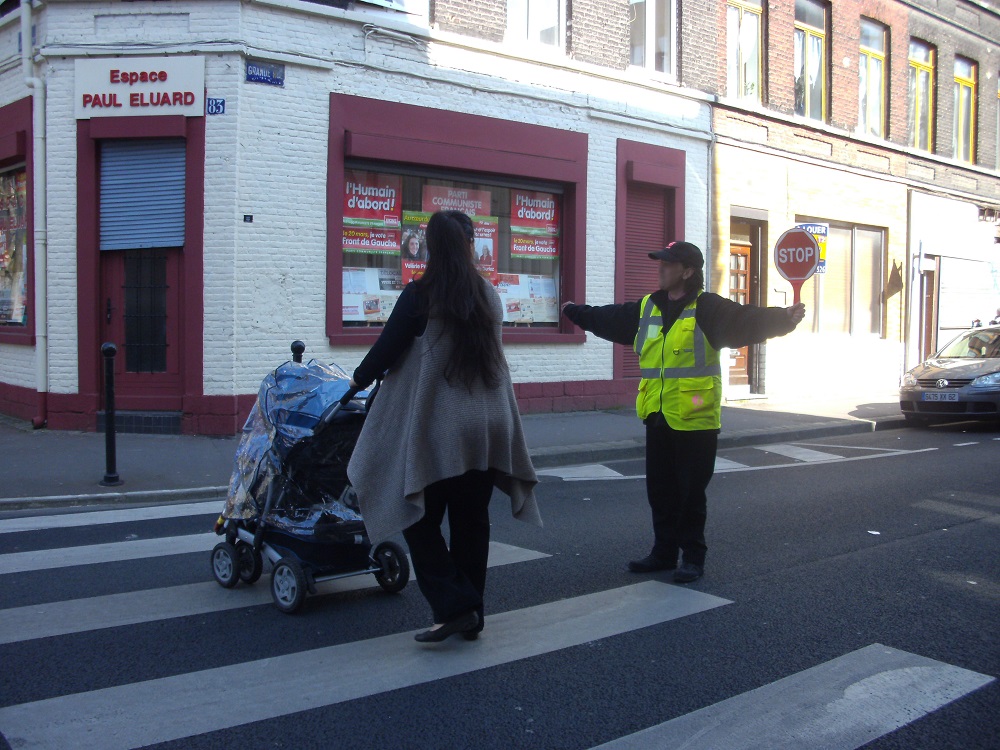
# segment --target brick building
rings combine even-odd
[[[495,283],[505,304],[505,349],[525,411],[600,408],[632,402],[637,372],[634,357],[559,320],[558,305],[566,299],[601,304],[637,298],[655,287],[657,272],[646,251],[681,236],[706,249],[710,289],[761,304],[787,304],[789,288],[771,264],[767,247],[792,224],[807,224],[827,238],[826,274],[802,292],[813,313],[803,330],[732,357],[730,395],[777,394],[814,384],[846,357],[865,357],[873,383],[894,388],[916,331],[935,336],[949,303],[955,265],[991,262],[979,248],[998,206],[996,124],[997,14],[980,2],[925,9],[917,2],[627,2],[623,0],[365,0],[155,0],[34,3],[0,2],[0,165],[4,254],[0,275],[0,412],[56,428],[95,429],[103,411],[101,343],[116,342],[117,406],[128,428],[229,435],[241,427],[262,375],[288,357],[292,339],[304,340],[308,355],[352,369],[372,344],[403,283],[421,270],[422,225],[431,210],[454,205],[475,215],[480,270]],[[907,101],[910,39],[916,28],[934,52],[934,140],[927,150],[912,146]],[[974,144],[959,140],[968,156],[954,156],[951,135],[951,85],[963,92],[974,82]],[[884,66],[884,117],[859,99],[859,49],[874,71]],[[737,97],[727,54],[747,54],[753,45],[769,51],[753,77],[745,65]],[[800,40],[826,51],[795,78]],[[940,244],[940,226],[961,234],[965,255]],[[934,299],[933,324],[923,325],[924,299]],[[962,61],[964,77],[952,78],[953,55]],[[744,31],[757,16],[760,36]]]

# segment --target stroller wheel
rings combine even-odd
[[[300,607],[306,595],[307,585],[304,572],[300,564],[295,559],[285,557],[278,560],[273,569],[271,591],[274,602],[278,609],[286,613],[293,613]]]
[[[236,545],[236,550],[238,555],[239,569],[239,577],[242,582],[249,584],[253,584],[260,578],[263,571],[263,558],[260,552],[253,549],[251,545],[241,542]]]
[[[234,546],[227,542],[220,542],[213,549],[211,556],[212,571],[217,583],[226,588],[232,588],[239,582],[239,569],[238,554]]]
[[[403,550],[399,545],[392,542],[382,542],[373,550],[372,557],[381,570],[374,574],[379,585],[388,593],[396,593],[402,590],[408,583],[410,572],[409,562]]]

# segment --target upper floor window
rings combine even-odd
[[[508,39],[562,48],[564,44],[565,10],[565,0],[508,0],[507,11]]]
[[[956,57],[954,69],[954,108],[953,153],[956,159],[969,163],[975,163],[975,153],[977,93],[977,65],[966,58]]]
[[[674,74],[674,34],[675,0],[630,0],[630,64],[669,74]]]
[[[827,57],[827,5],[816,0],[796,0],[795,5],[794,52],[793,69],[795,92],[795,113],[815,120],[826,121]]]
[[[909,45],[908,94],[909,128],[909,142],[911,147],[929,152],[934,151],[934,87],[936,58],[935,49],[921,40],[911,39]]]
[[[734,98],[762,102],[761,78],[762,14],[761,0],[728,0],[727,9],[727,95]]]
[[[863,18],[861,24],[860,54],[859,61],[859,132],[884,139],[886,133],[886,74],[887,30],[883,25]]]

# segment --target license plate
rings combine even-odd
[[[959,397],[957,393],[922,393],[922,401],[932,402],[940,402],[942,401],[955,402],[959,401]]]

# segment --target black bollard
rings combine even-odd
[[[101,352],[104,357],[105,365],[105,428],[106,468],[104,477],[100,484],[104,486],[115,486],[123,484],[117,472],[116,465],[116,449],[115,442],[116,424],[114,398],[114,359],[117,352],[116,344],[108,342],[102,345]]]
[[[292,358],[294,363],[301,363],[303,358],[303,354],[305,350],[305,344],[300,340],[296,340],[291,343]]]

